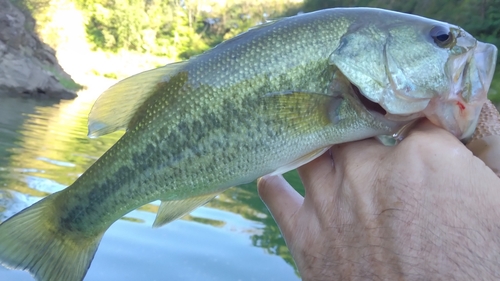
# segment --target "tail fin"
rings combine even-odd
[[[29,271],[38,281],[82,281],[90,265],[102,237],[88,237],[73,234],[68,231],[62,231],[57,228],[57,218],[54,211],[53,201],[57,194],[53,194],[15,215],[0,225],[0,263],[9,268]]]

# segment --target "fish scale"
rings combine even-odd
[[[113,146],[70,186],[41,200],[0,225],[0,260],[4,266],[28,270],[39,281],[57,280],[78,281],[84,278],[102,236],[111,224],[130,211],[155,200],[162,200],[154,225],[161,226],[198,207],[229,187],[249,182],[267,174],[280,174],[300,166],[316,158],[333,144],[392,134],[416,118],[422,117],[421,110],[405,112],[418,102],[424,105],[432,101],[422,99],[422,93],[439,97],[447,90],[455,87],[447,62],[455,59],[450,51],[432,40],[430,31],[437,26],[444,29],[456,27],[428,19],[383,10],[367,9],[330,9],[278,20],[247,31],[188,61],[176,63],[141,73],[121,81],[103,93],[96,102],[89,116],[89,136],[96,137],[122,129],[127,130],[120,140]],[[403,113],[404,120],[390,120],[380,109],[388,104],[381,103],[377,112],[372,104],[366,104],[359,96],[376,97],[383,90],[386,100],[393,102],[404,96],[405,108],[396,108]],[[491,68],[476,61],[478,68],[469,70],[479,72],[488,79]],[[489,85],[491,79],[485,83],[470,81],[476,85]],[[475,39],[464,33],[468,42]],[[478,92],[487,88],[475,87]]]

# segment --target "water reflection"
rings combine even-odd
[[[256,192],[255,182],[244,186],[230,189],[199,209],[179,220],[155,230],[150,229],[160,202],[146,205],[130,213],[111,227],[104,237],[87,276],[86,280],[165,280],[196,280],[299,280],[291,258],[278,229]],[[113,144],[123,134],[118,132],[96,139],[86,138],[87,115],[96,97],[95,93],[83,93],[77,100],[56,102],[11,98],[0,98],[0,220],[2,221],[47,195],[60,190],[70,184]],[[27,273],[0,268],[0,280],[32,280]],[[298,178],[294,172],[287,176],[296,183]]]

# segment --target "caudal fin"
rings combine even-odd
[[[84,278],[96,251],[102,236],[94,237],[84,237],[65,231],[61,231],[56,227],[57,219],[54,215],[52,201],[57,194],[53,194],[12,217],[0,225],[0,263],[9,268],[29,271],[38,281],[80,281]]]

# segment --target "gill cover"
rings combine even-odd
[[[480,111],[485,101],[494,71],[497,50],[495,46],[479,42],[469,34],[460,28],[449,24],[425,19],[419,21],[403,23],[402,19],[408,15],[398,14],[395,18],[368,23],[366,19],[360,18],[349,29],[341,39],[338,46],[329,58],[329,63],[335,66],[346,76],[349,81],[359,89],[361,94],[373,102],[377,103],[387,111],[386,118],[393,120],[410,120],[425,116],[435,124],[447,130],[461,139],[467,138],[475,129]]]
[[[421,111],[426,108],[430,100],[435,94],[431,88],[427,89],[419,85],[420,80],[417,72],[426,67],[424,57],[409,46],[407,42],[399,42],[408,39],[392,35],[382,27],[372,27],[353,24],[349,31],[345,34],[336,50],[330,55],[329,63],[338,67],[351,83],[358,87],[363,95],[370,100],[381,105],[389,114],[400,115],[406,115]],[[411,70],[407,65],[409,64],[404,60],[409,60],[413,63]],[[440,89],[445,85],[434,85]],[[408,49],[400,50],[404,46],[408,46]],[[444,65],[446,60],[438,62]],[[442,79],[437,80],[445,80],[444,73]]]

